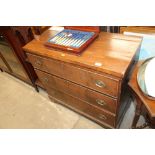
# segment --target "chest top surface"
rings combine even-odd
[[[141,44],[141,40],[143,40],[139,37],[127,36],[125,36],[121,34],[112,34],[104,32],[100,33],[98,38],[91,44],[88,47],[81,55],[75,55],[62,51],[58,51],[54,49],[48,49],[48,48],[44,46],[44,43],[51,37],[55,35],[59,31],[47,30],[40,36],[36,39],[33,40],[22,48],[26,51],[26,52],[53,59],[61,61],[70,63],[70,64],[88,68],[88,69],[92,69],[97,71],[106,73],[119,78],[123,78],[129,66]]]

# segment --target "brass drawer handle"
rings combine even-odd
[[[45,77],[43,80],[46,84],[49,80],[48,79],[48,78]]]
[[[100,106],[105,106],[106,104],[106,102],[102,100],[98,99],[96,99],[97,104],[102,105]]]
[[[102,114],[98,116],[100,117],[99,118],[103,120],[106,120],[108,118],[104,115]]]
[[[96,79],[95,84],[96,86],[102,88],[106,87],[105,83],[103,81],[97,80]]]
[[[39,60],[36,60],[35,65],[37,66],[41,66],[42,64],[43,63]]]

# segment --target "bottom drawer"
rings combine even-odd
[[[115,115],[113,115],[102,110],[103,109],[97,108],[83,101],[73,97],[69,95],[53,89],[51,90],[49,91],[51,92],[48,92],[50,96],[48,96],[52,99],[55,99],[59,101],[68,107],[90,118],[96,120],[94,121],[101,123],[99,124],[104,124],[102,125],[112,128],[116,127],[115,126]]]

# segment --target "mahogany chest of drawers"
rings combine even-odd
[[[38,40],[34,40],[29,43],[23,47],[27,55],[29,61],[33,66],[38,76],[44,87],[48,93],[50,99],[64,105],[73,110],[81,114],[103,126],[107,128],[117,128],[123,116],[123,114],[128,103],[128,96],[126,87],[129,75],[135,61],[139,53],[141,42],[141,38],[121,35],[122,34],[113,34],[101,32],[98,38],[79,56],[67,53],[53,49],[49,49],[44,46],[44,42],[58,32],[54,31],[48,30],[40,36]]]

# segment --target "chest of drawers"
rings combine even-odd
[[[49,30],[42,34],[38,40],[34,40],[25,46],[24,49],[26,52],[29,61],[33,66],[40,80],[48,93],[50,99],[60,103],[85,116],[105,127],[110,128],[117,128],[125,110],[127,103],[127,96],[125,100],[123,98],[125,97],[127,80],[130,72],[138,54],[141,43],[141,38],[125,36],[117,34],[100,33],[99,37],[87,48],[83,54],[78,56],[66,53],[62,51],[50,50],[46,48],[43,44],[49,37],[53,36],[57,32]]]

